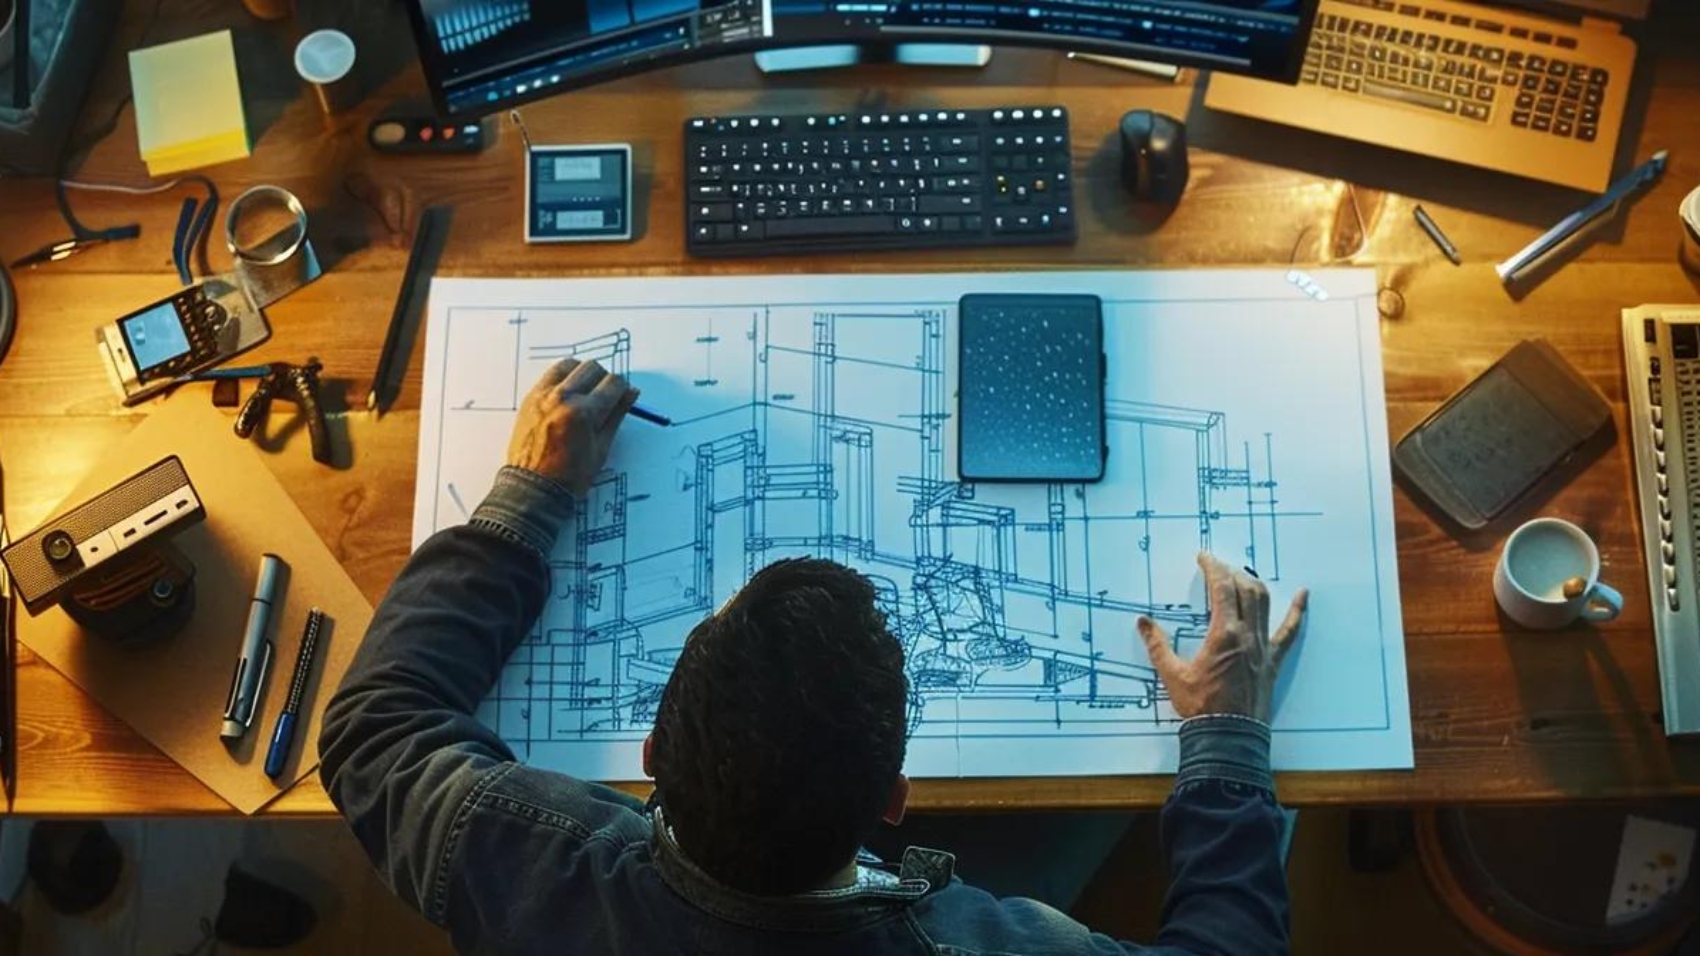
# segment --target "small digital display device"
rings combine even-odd
[[[171,361],[189,353],[191,348],[185,326],[172,302],[168,300],[121,319],[118,323],[138,372],[143,377]]]
[[[228,280],[232,277],[215,276],[96,328],[96,344],[113,384],[128,406],[172,386],[182,378],[218,364],[265,341],[270,335],[269,325],[244,288]]]
[[[526,241],[530,243],[608,240],[629,240],[632,236],[631,197],[631,150],[628,144],[610,144],[585,146],[535,146],[528,150],[526,185]]]
[[[1048,481],[1095,482],[1103,478],[1107,453],[1105,433],[1105,361],[1100,299],[1090,295],[977,294],[962,297],[959,308],[958,472],[965,481]]]

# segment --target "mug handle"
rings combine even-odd
[[[1617,590],[1602,582],[1597,582],[1589,594],[1582,611],[1582,617],[1590,621],[1602,622],[1616,619],[1622,611],[1624,602],[1622,596]]]

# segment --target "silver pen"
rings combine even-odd
[[[275,554],[267,553],[262,556],[242,643],[225,708],[220,736],[225,739],[239,739],[245,734],[256,713],[259,696],[263,691],[273,652],[272,642],[267,638],[282,571],[282,562]]]
[[[1665,171],[1669,152],[1661,149],[1648,161],[1611,186],[1602,196],[1582,209],[1566,217],[1523,249],[1497,266],[1496,270],[1504,285],[1511,287],[1519,284],[1544,262],[1561,251],[1570,241],[1592,224],[1614,216],[1621,207],[1657,182]]]

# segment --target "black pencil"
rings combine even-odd
[[[399,290],[378,364],[365,406],[380,417],[399,390],[401,377],[405,374],[406,356],[402,354],[402,338],[422,274],[429,272],[427,262],[441,222],[445,219],[447,210],[439,206],[429,206],[421,213],[401,286]]]

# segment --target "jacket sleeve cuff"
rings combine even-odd
[[[1184,720],[1179,730],[1180,752],[1179,768],[1175,783],[1177,789],[1194,782],[1213,779],[1233,782],[1258,788],[1273,795],[1274,785],[1270,759],[1271,733],[1269,725],[1253,718],[1234,715],[1203,715]]]
[[[570,493],[558,483],[529,471],[512,466],[504,466],[498,473],[492,489],[470,518],[469,525],[491,531],[502,537],[528,546],[546,559],[552,550],[560,531],[572,514],[573,500]]]

